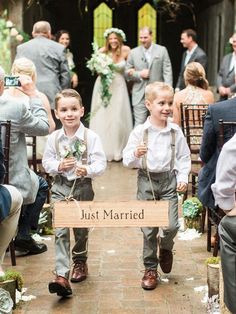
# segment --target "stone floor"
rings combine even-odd
[[[174,254],[174,264],[171,274],[165,275],[160,272],[162,280],[154,291],[144,291],[140,285],[143,270],[142,259],[142,234],[139,228],[95,228],[90,232],[88,264],[89,268],[89,275],[87,280],[81,283],[72,284],[73,296],[63,300],[55,295],[49,294],[47,286],[49,281],[53,278],[54,260],[54,247],[53,240],[45,242],[48,246],[48,251],[39,255],[24,257],[17,257],[17,264],[16,269],[22,272],[24,279],[24,286],[28,288],[26,295],[35,295],[36,299],[18,304],[14,314],[64,314],[68,313],[95,314],[173,314],[206,313],[206,307],[201,301],[204,296],[204,292],[195,292],[194,288],[206,285],[206,267],[203,261],[212,254],[206,252],[206,238],[205,234],[198,239],[190,241],[181,241],[176,238]],[[136,171],[123,168],[121,163],[108,163],[108,168],[105,174],[94,182],[94,187],[96,194],[96,200],[122,200],[135,199],[136,181]],[[5,269],[10,267],[10,258],[6,257],[4,263]]]

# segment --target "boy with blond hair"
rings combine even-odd
[[[190,152],[185,138],[179,126],[168,121],[168,119],[172,111],[173,93],[173,88],[167,84],[162,82],[155,82],[146,86],[145,91],[145,104],[150,114],[145,123],[137,126],[131,133],[127,144],[123,152],[123,164],[130,168],[138,168],[137,199],[142,200],[154,200],[158,199],[169,200],[169,224],[168,228],[164,229],[160,238],[159,258],[157,257],[158,235],[159,230],[158,226],[141,228],[143,235],[143,259],[145,270],[141,285],[143,289],[151,290],[156,288],[157,284],[157,268],[159,262],[163,273],[168,273],[172,270],[173,256],[172,251],[174,243],[173,240],[179,228],[178,221],[178,204],[177,191],[184,193],[187,189],[188,177],[191,166]]]
[[[84,127],[80,120],[84,113],[84,108],[79,93],[72,89],[67,89],[57,94],[55,101],[55,112],[56,116],[62,123],[62,129],[55,131],[49,136],[43,158],[43,165],[46,171],[54,176],[54,183],[52,187],[52,200],[55,201],[63,200],[71,194],[75,200],[88,201],[93,200],[94,194],[91,180],[95,177],[102,174],[106,167],[106,157],[102,147],[101,142],[97,134],[90,130]],[[49,293],[56,293],[60,296],[67,296],[73,293],[68,280],[70,271],[70,232],[69,228],[57,228],[55,234],[56,258],[56,276],[55,280],[49,283]],[[74,264],[70,282],[80,282],[86,279],[88,272],[87,264],[88,228],[74,228],[75,245],[72,250],[72,259]]]

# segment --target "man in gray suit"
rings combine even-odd
[[[27,42],[17,46],[17,51],[16,58],[25,57],[33,61],[36,67],[37,73],[37,82],[36,84],[39,91],[45,93],[49,100],[51,106],[51,110],[55,108],[54,104],[54,100],[56,93],[66,88],[70,88],[70,75],[67,61],[65,53],[65,47],[62,45],[52,40],[51,39],[51,27],[49,23],[45,21],[39,21],[34,24],[32,33],[33,39]]]
[[[145,27],[140,30],[139,37],[141,45],[131,50],[131,51],[128,57],[126,68],[126,75],[128,76],[128,80],[133,80],[132,95],[132,102],[135,126],[144,123],[147,117],[147,109],[144,102],[144,92],[146,85],[155,81],[161,81],[167,83],[172,86],[172,68],[169,56],[167,49],[163,46],[152,43],[152,31],[149,27]]]
[[[236,34],[235,32],[230,39],[233,48],[233,52],[226,55],[224,57],[221,63],[219,73],[218,71],[217,80],[217,88],[220,95],[220,100],[224,100],[227,99],[236,93]]]
[[[232,313],[236,313],[236,304],[235,300],[236,292],[236,269],[235,265],[236,255],[236,204],[235,200],[236,184],[236,135],[225,144],[220,154],[217,165],[216,176],[216,180],[212,187],[216,203],[221,209],[223,209],[226,215],[222,219],[219,226],[219,232],[221,244],[220,251],[224,285],[224,300],[226,305],[231,312]]]
[[[37,229],[39,216],[41,210],[47,196],[48,186],[47,182],[43,178],[36,175],[28,166],[27,151],[25,135],[43,136],[49,134],[49,126],[47,113],[43,107],[41,99],[38,96],[36,88],[31,78],[25,75],[20,75],[19,79],[21,84],[20,87],[23,93],[29,96],[30,111],[22,98],[14,97],[5,92],[0,98],[0,120],[11,120],[10,152],[9,153],[9,183],[17,188],[23,197],[23,206],[21,210],[21,214],[18,227],[18,233],[15,242],[15,247],[19,250],[31,254],[37,254],[47,251],[47,245],[34,241],[30,234],[32,229]],[[3,85],[3,74],[0,80]]]
[[[182,43],[183,47],[188,49],[183,53],[180,71],[177,82],[175,90],[176,92],[185,88],[184,75],[184,71],[187,64],[191,62],[199,62],[204,68],[206,70],[207,61],[207,57],[205,52],[198,46],[197,41],[197,35],[195,31],[191,29],[187,29],[182,31],[181,38],[180,42]]]

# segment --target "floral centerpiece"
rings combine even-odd
[[[200,230],[201,222],[201,216],[200,216],[203,209],[203,205],[202,204],[197,197],[192,197],[185,200],[182,206],[183,214],[184,219],[186,227],[191,228],[195,228],[196,230]]]
[[[111,94],[109,89],[110,85],[111,84],[114,77],[114,74],[115,66],[111,57],[106,54],[99,51],[97,44],[94,43],[92,44],[93,48],[93,53],[90,60],[87,61],[87,67],[89,68],[93,75],[96,73],[100,76],[101,80],[100,93],[102,101],[103,106],[106,107],[108,106],[112,95]]]

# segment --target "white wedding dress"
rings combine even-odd
[[[99,91],[100,85],[100,77],[97,78],[94,86],[92,98],[91,111],[90,123],[89,127],[99,135],[108,161],[112,161],[113,160],[118,161],[122,159],[122,152],[127,142],[130,133],[132,129],[132,116],[127,86],[124,78],[125,60],[124,60],[116,64],[116,72],[110,87],[110,91],[112,95],[109,104],[106,108],[103,106]]]

